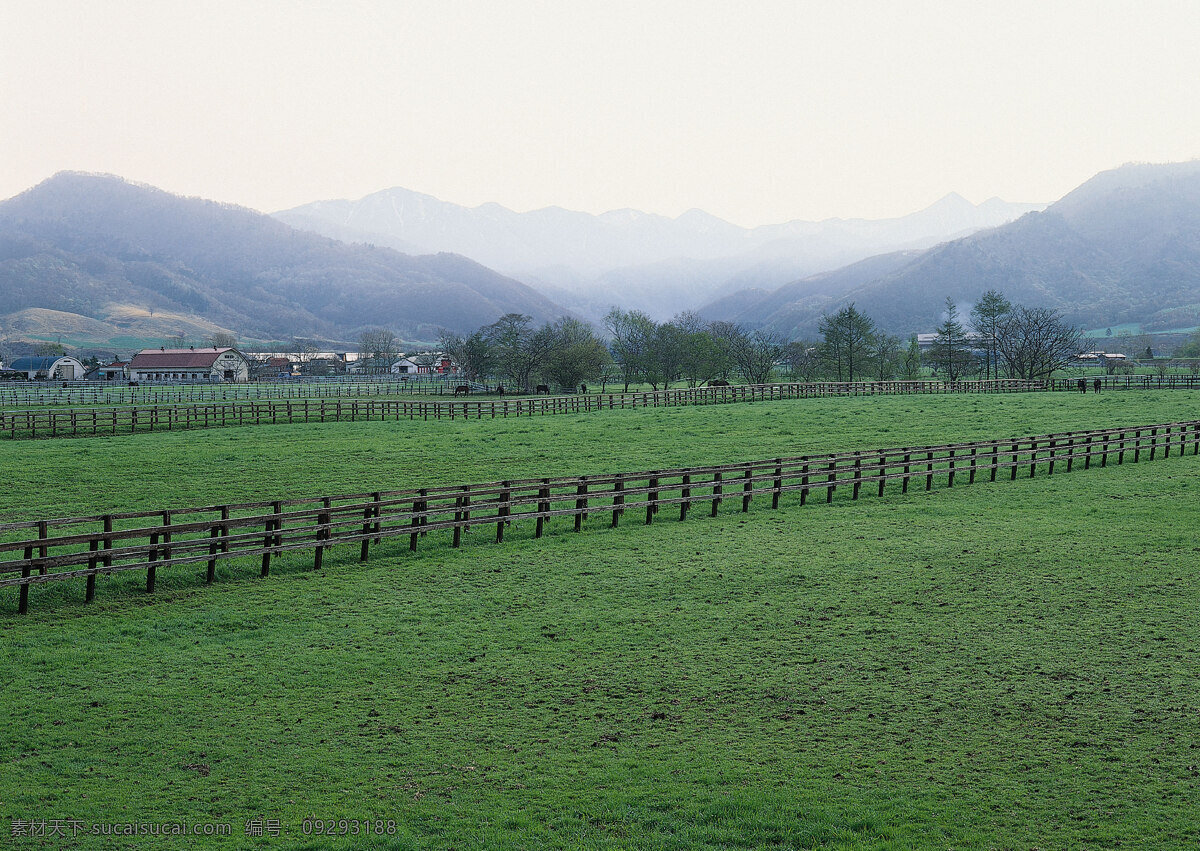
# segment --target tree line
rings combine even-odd
[[[612,308],[603,319],[604,337],[587,322],[569,316],[537,326],[528,315],[510,313],[470,334],[441,333],[438,349],[457,363],[465,380],[482,383],[497,382],[514,391],[528,391],[541,384],[567,390],[590,382],[601,387],[646,384],[657,390],[681,381],[690,388],[721,379],[763,384],[783,370],[795,380],[917,379],[929,373],[950,381],[968,377],[1037,379],[1067,365],[1082,350],[1081,332],[1065,323],[1057,311],[1011,304],[1001,293],[989,289],[971,309],[969,331],[952,299],[946,299],[945,313],[931,345],[923,349],[915,334],[905,340],[886,333],[852,303],[820,319],[819,339],[789,341],[781,334],[722,321],[707,321],[694,312],[682,312],[668,322],[658,322],[641,311]],[[396,336],[384,329],[367,329],[360,340],[361,355],[371,363],[387,366],[398,357]]]

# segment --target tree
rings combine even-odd
[[[982,294],[979,300],[972,308],[970,314],[971,323],[979,339],[984,352],[985,379],[999,378],[999,331],[1005,319],[1012,310],[1012,305],[998,290],[988,290]]]
[[[793,379],[807,382],[815,380],[819,369],[818,344],[812,341],[803,340],[791,342],[787,346],[783,358],[788,365]]]
[[[398,342],[394,333],[389,330],[378,327],[364,329],[360,336],[359,345],[360,355],[366,363],[367,370],[372,373],[379,373],[388,371],[398,356]]]
[[[731,341],[731,351],[732,359],[749,384],[763,384],[768,382],[775,367],[785,354],[787,343],[786,339],[779,334],[761,329],[748,333],[743,330]]]
[[[1016,305],[1001,325],[998,338],[1000,355],[1013,377],[1030,380],[1049,376],[1054,370],[1064,367],[1082,351],[1083,338],[1079,329],[1066,324],[1059,312],[1048,308],[1029,308]]]
[[[238,340],[236,336],[230,332],[222,331],[217,331],[210,335],[208,339],[209,345],[215,348],[236,348],[238,344]]]
[[[536,330],[531,327],[532,318],[527,315],[512,313],[502,316],[497,322],[480,329],[495,358],[495,367],[500,376],[508,382],[511,388],[529,391],[532,377],[541,373],[546,367],[549,354],[554,344],[554,335],[549,323]]]
[[[613,360],[619,367],[626,392],[633,378],[642,376],[648,365],[648,360],[657,325],[649,316],[637,310],[624,311],[614,306],[605,317],[604,322],[610,338],[609,348]]]
[[[823,340],[821,351],[822,358],[832,372],[837,374],[837,380],[853,381],[856,375],[864,372],[873,351],[876,335],[875,323],[851,304],[831,316],[827,315],[821,317],[818,328]]]
[[[909,338],[905,351],[901,359],[900,365],[901,373],[904,379],[911,380],[919,379],[921,375],[921,352],[918,338],[916,334],[912,334]]]
[[[901,342],[898,337],[885,334],[878,334],[874,352],[875,374],[879,381],[891,380],[895,374],[900,361],[901,351],[900,347]]]
[[[590,325],[580,320],[568,317],[562,317],[550,327],[553,343],[542,374],[551,382],[563,388],[576,388],[582,383],[600,376],[605,364],[610,358],[608,351],[601,339],[595,335]]]
[[[957,307],[952,298],[946,297],[945,319],[938,327],[935,339],[927,358],[936,370],[941,369],[947,380],[952,382],[958,379],[970,361],[965,329],[958,319]]]
[[[438,345],[442,352],[458,364],[463,376],[469,381],[484,381],[492,372],[496,361],[490,345],[482,330],[478,330],[465,338],[443,329]]]

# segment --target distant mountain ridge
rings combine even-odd
[[[1015,302],[1060,309],[1069,321],[1089,328],[1135,322],[1149,332],[1200,326],[1200,161],[1160,165],[1135,164],[1100,173],[1041,212],[1031,212],[1014,222],[924,250],[881,256],[831,273],[799,279],[766,295],[751,293],[705,306],[702,314],[768,328],[793,336],[812,336],[821,315],[852,302],[892,333],[931,331],[939,323],[947,296],[966,309],[987,289],[998,289]]]
[[[468,332],[509,312],[525,312],[540,321],[556,318],[565,311],[530,288],[459,255],[408,256],[389,249],[349,245],[297,229],[249,209],[193,198],[184,198],[111,176],[64,172],[0,204],[0,317],[39,308],[103,320],[130,334],[142,333],[140,322],[156,313],[195,318],[199,327],[219,327],[262,339],[308,336],[353,342],[362,326],[383,325],[414,339],[433,340],[439,328]]]
[[[318,201],[273,215],[291,226],[347,241],[384,245],[406,251],[453,251],[517,278],[593,317],[613,304],[643,309],[662,318],[745,286],[772,287],[801,276],[839,267],[872,255],[900,249],[923,248],[966,233],[1007,222],[1044,205],[1008,203],[995,198],[976,206],[955,193],[916,213],[891,220],[833,219],[817,222],[794,221],[745,229],[699,210],[689,210],[675,219],[633,210],[615,210],[597,216],[553,207],[520,214],[493,202],[472,209],[402,188],[390,188],[359,199]]]

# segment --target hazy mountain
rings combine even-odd
[[[616,210],[597,216],[553,207],[521,214],[492,203],[470,209],[396,187],[357,200],[321,201],[273,214],[290,225],[340,239],[390,246],[401,250],[454,251],[527,282],[571,307],[596,316],[614,303],[664,317],[744,287],[774,287],[798,277],[841,266],[872,255],[898,249],[927,247],[952,237],[1008,222],[1042,205],[1010,204],[995,198],[976,207],[954,193],[912,216],[884,220],[832,219],[820,222],[797,221],[746,229],[695,209],[673,219],[632,210]]]
[[[364,325],[384,325],[412,339],[433,339],[439,326],[466,332],[515,310],[542,320],[556,318],[563,310],[530,288],[458,255],[410,256],[389,249],[347,244],[292,228],[272,218],[247,209],[175,195],[110,176],[62,173],[0,204],[0,317],[36,307],[104,320],[123,316],[129,334],[143,333],[138,320],[173,314],[256,338],[312,336],[353,342]]]
[[[1032,212],[1013,223],[942,244],[923,252],[876,258],[835,272],[796,281],[729,314],[722,303],[703,308],[710,316],[765,326],[793,335],[812,335],[821,314],[834,311],[851,301],[892,333],[931,331],[938,322],[947,296],[966,309],[988,288],[998,289],[1015,302],[1058,308],[1073,322],[1089,328],[1137,322],[1148,332],[1200,325],[1200,162],[1165,165],[1128,165],[1096,176],[1042,212]]]

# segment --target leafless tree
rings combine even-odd
[[[1064,367],[1082,351],[1083,339],[1079,329],[1066,324],[1059,312],[1049,308],[1030,308],[1016,305],[1002,323],[998,339],[1000,355],[1012,376],[1026,380],[1047,377],[1055,370]]]

